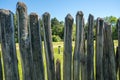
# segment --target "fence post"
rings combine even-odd
[[[87,71],[87,64],[86,55],[85,42],[85,36],[84,23],[84,18],[83,20],[83,24],[82,31],[82,35],[83,39],[82,37],[81,42],[80,53],[81,51],[80,55],[80,59],[81,73],[81,80],[87,80],[87,75],[86,77]]]
[[[23,80],[34,80],[33,78],[34,76],[33,69],[32,65],[33,67],[32,55],[30,45],[30,39],[28,35],[29,31],[28,33],[28,21],[27,8],[25,4],[21,2],[18,2],[17,5],[17,16],[18,26],[18,30],[19,44],[20,52],[22,63],[22,76]]]
[[[1,40],[2,54],[4,65],[4,70],[5,80],[19,80],[18,73],[17,58],[16,54],[16,50],[14,36],[14,26],[13,21],[14,23],[13,18],[13,13],[11,11],[7,10],[5,10],[1,9],[0,12],[0,25],[1,33],[0,31],[1,36]]]
[[[38,15],[36,13],[32,13],[29,15],[30,25],[30,30],[31,42],[31,46],[33,58],[33,62],[34,70],[35,74],[34,72],[35,75],[34,80],[44,80],[44,68],[42,54],[42,43],[40,31],[40,27],[38,19]]]
[[[63,61],[63,80],[71,80],[71,68],[72,64],[71,66],[72,60],[72,32],[73,20],[72,16],[69,14],[68,14],[65,19],[65,23],[64,34],[64,48]]]
[[[76,38],[74,51],[73,62],[73,80],[81,80],[79,79],[80,75],[80,54],[82,53],[80,49],[82,44],[81,42],[83,38],[83,28],[84,24],[83,21],[84,23],[83,18],[83,14],[80,10],[78,13],[77,11],[76,18]]]
[[[93,32],[94,24],[94,19],[93,15],[90,14],[88,20],[88,27],[87,40],[87,80],[94,80],[94,66],[93,62],[94,50],[94,36]]]
[[[115,58],[116,62],[116,75],[119,69],[119,58],[118,49],[118,45],[116,48],[116,54]]]
[[[1,52],[0,54],[0,80],[3,80],[2,68],[1,56]]]
[[[44,46],[46,47],[44,47],[46,55],[47,67],[48,80],[55,80],[55,68],[54,61],[54,57],[53,53],[54,55],[53,51],[52,38],[51,26],[50,21],[50,14],[46,12],[46,13],[43,14],[43,24],[44,38]]]
[[[103,80],[103,68],[102,63],[103,65],[102,61],[103,62],[102,58],[103,60],[103,43],[104,35],[103,35],[104,21],[100,18],[97,19],[96,33],[96,80]],[[104,65],[105,65],[105,64],[104,63]]]
[[[61,67],[60,60],[58,58],[56,61],[56,80],[61,80]]]
[[[106,65],[103,66],[103,69],[104,73],[103,71],[104,75],[103,73],[104,80],[116,80],[116,69],[115,58],[114,45],[112,38],[111,27],[111,25],[107,23],[105,23],[104,26],[104,50],[103,59],[104,65],[106,62]],[[104,56],[105,54],[106,56],[105,58]]]
[[[119,80],[120,78],[120,19],[118,19],[117,23],[118,35],[118,62],[119,60],[118,64],[119,76]]]

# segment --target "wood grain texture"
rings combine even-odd
[[[54,55],[53,51],[52,38],[51,26],[50,19],[50,14],[46,12],[46,13],[43,14],[43,24],[44,38],[44,46],[46,57],[47,64],[47,68],[48,80],[55,80],[55,68],[54,61],[54,57],[53,53]]]
[[[17,64],[18,66],[17,62],[16,49],[14,37],[14,28],[13,13],[11,11],[7,10],[0,9],[0,27],[1,33],[0,31],[1,37],[1,42],[2,54],[4,65],[4,72],[5,80],[19,80],[18,73],[18,68]]]
[[[71,15],[69,13],[65,18],[65,22],[64,35],[64,47],[63,60],[63,80],[72,80],[71,77],[71,68],[72,64],[71,66],[72,60],[72,33],[73,19]]]
[[[34,69],[33,67],[34,70],[34,75],[35,73],[34,77],[34,80],[44,80],[45,79],[44,76],[44,68],[42,54],[42,43],[40,31],[40,27],[38,19],[38,15],[35,13],[31,13],[29,16],[29,21],[30,19],[29,23],[30,21],[30,32],[31,46],[33,59],[33,63]]]
[[[116,78],[117,74],[116,76],[116,68],[115,57],[114,44],[112,38],[111,25],[107,23],[105,23],[104,26],[104,46],[103,61],[103,65],[104,63],[103,68],[103,72],[104,70],[103,74],[104,80],[116,80],[117,76]]]
[[[17,11],[16,9],[17,13],[17,19],[18,29],[18,33],[19,45],[21,58],[22,62],[21,60],[22,64],[22,76],[23,80],[34,80],[34,74],[35,76],[33,69],[33,62],[31,49],[30,44],[30,39],[28,29],[28,21],[27,8],[25,4],[21,2],[18,2],[17,5]]]
[[[59,59],[57,59],[56,62],[56,80],[61,80],[61,64]]]
[[[87,40],[87,80],[94,80],[94,66],[93,62],[94,50],[94,36],[93,31],[94,23],[94,19],[93,15],[90,14],[88,20],[88,27]]]
[[[104,27],[104,23],[103,19],[99,18],[97,20],[96,33],[96,79],[99,80],[103,80],[103,62],[102,64],[103,60],[103,44],[104,36],[103,31]]]

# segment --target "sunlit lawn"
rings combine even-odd
[[[53,42],[54,55],[55,63],[56,65],[56,59],[59,59],[61,63],[61,76],[63,76],[63,42]],[[18,61],[18,66],[19,72],[20,80],[22,80],[22,72],[21,63],[20,60],[21,62],[20,58],[21,60],[19,50],[19,46],[20,45],[16,44],[17,53]],[[47,80],[47,76],[46,63],[45,55],[44,50],[44,46],[43,49],[43,59],[44,63],[45,75],[45,80]],[[114,40],[114,45],[115,49],[118,44],[117,40]],[[58,52],[58,46],[61,46],[61,50],[60,48],[61,53],[59,55]],[[74,41],[72,44],[74,50]],[[60,78],[63,80],[63,77]],[[95,57],[94,56],[94,58],[95,58]],[[95,60],[94,61],[95,63]],[[94,65],[95,65],[95,64],[94,63]]]

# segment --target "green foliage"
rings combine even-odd
[[[53,42],[57,42],[61,41],[61,38],[58,36],[56,35],[54,35],[53,34],[52,39]]]
[[[65,23],[61,22],[60,22],[56,19],[58,18],[53,18],[51,19],[51,23],[52,35],[54,35],[59,36],[62,40],[64,37],[63,38],[64,35],[64,25],[63,24]]]

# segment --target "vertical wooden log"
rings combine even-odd
[[[4,65],[4,69],[5,73],[4,71],[5,75],[4,73],[5,77],[5,80],[19,80],[18,73],[17,58],[16,54],[16,50],[14,36],[14,26],[13,21],[14,23],[13,18],[13,13],[11,11],[7,10],[5,10],[1,9],[0,12],[0,23],[1,33],[0,31],[1,37],[1,41],[2,53]]]
[[[94,36],[93,32],[94,24],[94,18],[90,13],[88,20],[88,27],[87,40],[87,80],[94,80],[94,66],[93,62],[94,50]]]
[[[116,54],[115,58],[116,62],[116,75],[119,69],[119,56],[118,51],[118,47],[116,47]]]
[[[85,44],[85,37],[84,24],[84,18],[83,20],[83,25],[82,32],[82,36],[83,38],[81,40],[81,45],[80,50],[81,54],[80,55],[80,59],[81,73],[81,80],[87,80],[87,76],[86,78],[87,72],[87,62],[86,57],[86,53],[85,49],[86,51]]]
[[[22,62],[21,60],[22,64],[22,76],[23,80],[35,80],[33,78],[35,74],[34,75],[33,66],[32,68],[33,64],[32,55],[30,45],[30,39],[28,35],[29,31],[28,33],[28,21],[27,8],[25,4],[21,2],[18,2],[17,5],[17,16],[18,26],[18,30],[19,44],[21,58]]]
[[[34,72],[35,75],[34,80],[44,80],[44,68],[43,64],[42,51],[42,43],[40,31],[40,27],[38,19],[38,15],[35,13],[31,13],[29,17],[30,23],[30,29],[31,43],[32,52],[33,58]]]
[[[61,67],[60,61],[61,60],[57,59],[56,64],[56,80],[61,80],[61,68],[60,65]]]
[[[55,71],[54,58],[53,48],[52,41],[52,34],[51,29],[50,18],[50,14],[46,12],[46,13],[43,14],[43,24],[44,38],[44,43],[46,56],[47,66],[47,68],[48,80],[55,80]]]
[[[71,68],[72,64],[71,66],[72,61],[71,63],[72,59],[72,32],[73,20],[72,16],[69,14],[68,14],[65,19],[65,23],[64,34],[64,48],[63,61],[63,80],[71,80]]]
[[[119,60],[118,64],[119,76],[119,80],[120,78],[120,19],[118,19],[117,23],[118,35],[118,62]]]
[[[103,79],[105,80],[109,80],[109,75],[110,77],[109,72],[109,68],[108,70],[109,66],[109,58],[108,47],[107,49],[108,43],[107,45],[108,42],[106,33],[105,28],[104,30],[104,42],[103,55]],[[108,27],[107,23],[104,23],[104,28],[106,27]]]
[[[103,43],[104,35],[103,35],[104,21],[100,18],[98,18],[97,21],[96,34],[96,79],[99,80],[103,80],[103,68],[102,63],[103,65],[102,61],[103,62],[102,58],[103,60]]]
[[[1,52],[0,54],[0,80],[3,80],[2,68],[1,56]]]
[[[104,64],[103,69],[104,73],[103,71],[104,75],[103,73],[104,80],[116,80],[116,69],[115,58],[114,45],[113,43],[111,29],[111,25],[107,23],[104,24],[104,30],[105,28],[104,33],[104,48],[103,61]],[[104,56],[104,55],[106,55],[105,59]]]
[[[82,34],[83,30],[83,24],[84,26],[83,19],[83,14],[80,10],[78,13],[77,11],[76,18],[76,37],[75,46],[73,60],[73,80],[81,80],[79,79],[80,73],[80,53],[82,53],[80,49],[81,47],[82,42],[81,44],[81,42],[83,38],[83,32]]]

